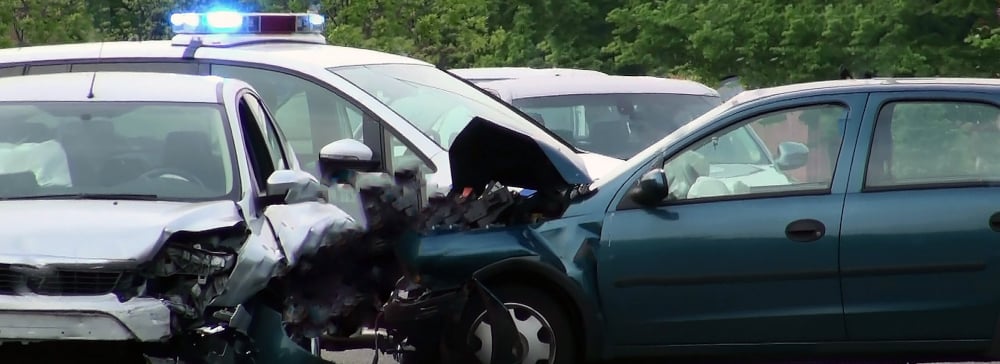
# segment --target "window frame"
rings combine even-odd
[[[850,90],[815,95],[798,95],[776,99],[771,97],[750,101],[727,110],[715,117],[713,121],[678,136],[676,132],[669,137],[677,138],[676,142],[666,145],[662,150],[639,167],[619,186],[607,212],[654,208],[638,204],[629,197],[631,191],[636,187],[641,176],[650,171],[662,167],[666,161],[684,151],[694,144],[720,131],[766,114],[787,110],[827,104],[838,104],[848,110],[844,132],[829,188],[819,193],[795,191],[724,196],[691,200],[668,201],[658,204],[655,208],[664,208],[689,204],[733,200],[748,200],[764,198],[776,198],[845,193],[848,186],[851,168],[854,163],[859,133],[863,126],[862,122],[867,110],[865,106],[870,93]]]
[[[872,163],[872,157],[878,135],[882,114],[888,107],[892,107],[892,114],[889,120],[894,116],[896,105],[905,104],[935,103],[940,104],[968,104],[994,107],[1000,115],[1000,103],[995,96],[983,93],[969,92],[911,92],[892,95],[877,101],[875,105],[868,104],[874,109],[869,118],[871,123],[868,127],[870,134],[866,139],[867,144],[859,172],[860,176],[860,192],[867,193],[958,188],[976,188],[1000,186],[1000,179],[993,181],[984,180],[978,181],[930,182],[926,183],[892,184],[873,186],[869,185],[870,167]],[[891,138],[891,123],[888,132]]]
[[[242,143],[247,154],[247,160],[251,179],[256,186],[254,191],[256,199],[266,197],[267,185],[266,181],[274,171],[278,170],[271,159],[270,153],[265,151],[267,155],[263,160],[259,159],[260,147],[268,150],[267,141],[260,124],[253,110],[249,105],[245,96],[250,90],[244,89],[236,93],[235,105],[237,113],[236,114],[243,138]],[[262,166],[261,163],[269,163],[272,170],[265,175],[260,174],[266,166]],[[243,113],[242,107],[247,107],[248,117],[254,118],[253,123],[245,119]]]

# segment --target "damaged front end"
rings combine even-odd
[[[485,309],[491,332],[491,363],[520,363],[525,349],[507,307],[475,274],[479,269],[506,259],[523,257],[546,259],[552,256],[540,257],[539,251],[547,251],[532,234],[532,228],[561,217],[569,206],[591,195],[590,178],[575,153],[553,139],[518,131],[477,117],[456,138],[449,152],[454,186],[450,194],[431,198],[411,230],[399,236],[395,245],[403,276],[397,282],[389,301],[383,307],[384,323],[400,342],[396,352],[400,358],[414,357],[413,362],[477,363],[461,335],[453,335],[446,329],[460,320],[464,308],[470,300],[477,300]]]

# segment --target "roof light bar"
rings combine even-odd
[[[180,13],[172,14],[170,18],[172,29],[175,34],[318,34],[322,32],[326,20],[322,15],[313,13],[242,13],[230,11],[213,11],[205,13]]]

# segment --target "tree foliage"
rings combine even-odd
[[[416,57],[444,67],[494,66],[577,67],[627,74],[669,75],[696,79],[711,84],[726,75],[737,74],[749,85],[758,86],[836,78],[841,68],[887,76],[999,76],[1000,68],[994,61],[1000,54],[1000,30],[997,0],[888,0],[877,2],[850,0],[834,2],[811,0],[310,0],[0,0],[0,26],[10,31],[10,37],[0,38],[0,46],[21,46],[101,40],[135,40],[169,38],[168,16],[173,11],[204,11],[224,3],[230,8],[252,11],[318,11],[329,18],[326,34],[331,44],[369,48]]]

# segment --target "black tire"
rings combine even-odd
[[[553,296],[541,289],[523,285],[504,285],[489,289],[506,305],[519,305],[527,307],[534,311],[544,319],[550,329],[551,333],[538,335],[539,340],[555,343],[555,353],[554,360],[550,362],[542,361],[550,364],[572,364],[578,362],[580,349],[579,340],[575,334],[578,330],[574,329],[567,312]],[[471,340],[468,334],[473,330],[473,326],[480,315],[485,315],[485,307],[477,297],[471,297],[462,315],[459,325],[451,330],[452,334],[459,335],[463,342],[474,342],[464,346],[469,350],[474,351],[478,348],[471,346],[478,340]],[[444,353],[444,357],[467,357],[472,353]],[[525,362],[522,364],[537,364]]]

